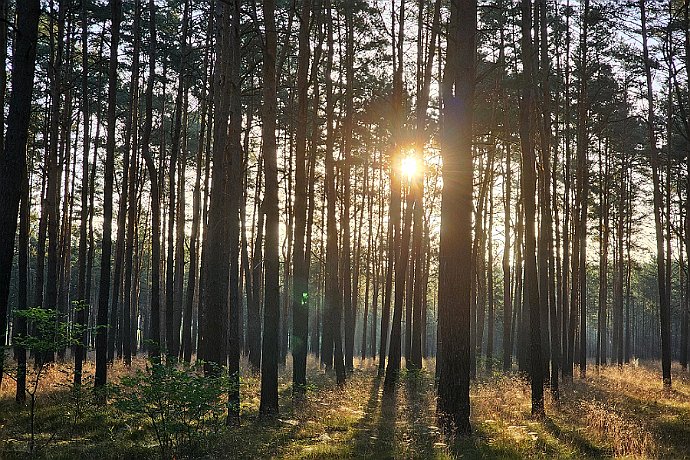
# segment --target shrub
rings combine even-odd
[[[38,391],[42,380],[50,363],[45,359],[49,354],[53,354],[78,343],[78,338],[82,330],[79,326],[73,325],[71,329],[60,313],[52,309],[35,308],[15,311],[16,318],[23,318],[27,324],[27,330],[32,332],[23,336],[14,337],[14,345],[32,353],[36,358],[34,367],[28,366],[24,369],[17,369],[18,372],[22,372],[27,381],[24,390],[29,397],[30,421],[29,431],[30,435],[29,446],[29,451],[32,455],[39,449],[36,443],[36,416]],[[50,443],[55,435],[51,437],[45,444]]]
[[[122,377],[119,384],[114,387],[115,405],[122,413],[147,418],[155,435],[162,458],[169,458],[193,455],[203,448],[204,442],[212,434],[216,434],[223,426],[230,381],[225,372],[216,372],[213,377],[204,375],[200,364],[195,365],[150,361],[144,370],[139,369],[131,376]]]

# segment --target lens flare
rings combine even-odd
[[[401,165],[401,172],[403,176],[410,180],[415,177],[416,177],[419,172],[419,168],[418,161],[414,156],[407,156],[402,158]]]

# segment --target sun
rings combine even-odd
[[[411,155],[409,155],[402,158],[401,163],[401,172],[403,176],[410,180],[417,176],[420,170],[417,158]]]

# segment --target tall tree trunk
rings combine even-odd
[[[688,367],[688,327],[690,304],[690,137],[688,137],[686,147],[686,167],[687,171],[686,184],[685,215],[685,226],[684,224],[686,258],[688,265],[688,274],[685,289],[686,289],[685,302],[683,306],[681,342],[681,365],[685,371]],[[685,2],[683,10],[684,43],[685,59],[686,77],[690,79],[690,2]],[[690,126],[690,119],[688,119],[685,126]],[[688,100],[688,106],[690,109],[690,97]]]
[[[7,130],[0,156],[0,344],[4,346],[6,339],[5,335],[10,283],[18,214],[23,185],[26,180],[26,149],[29,130],[37,45],[38,23],[40,15],[40,2],[36,0],[18,2],[16,12],[16,31],[12,64],[12,89],[7,120]],[[0,374],[4,371],[5,355],[3,351],[0,355]]]
[[[137,200],[138,168],[138,158],[137,154],[138,146],[139,66],[140,40],[140,0],[136,0],[134,7],[134,21],[133,30],[134,34],[132,74],[130,85],[131,90],[130,103],[130,115],[126,149],[131,149],[129,171],[130,175],[129,179],[127,219],[127,225],[125,245],[123,306],[121,327],[122,333],[123,358],[126,365],[130,365],[132,357],[131,337],[132,333],[136,334],[136,326],[132,332],[132,309],[134,294],[133,284],[134,260],[135,230],[138,204]]]
[[[354,68],[354,20],[353,16],[354,0],[344,0],[345,30],[345,75],[346,79],[344,96],[345,116],[343,124],[343,159],[342,163],[343,201],[343,217],[341,221],[341,228],[342,242],[341,255],[342,271],[341,276],[343,283],[345,348],[344,353],[346,371],[353,371],[353,360],[355,317],[354,311],[356,307],[352,302],[352,284],[351,239],[350,221],[351,217],[351,185],[350,180],[354,122],[353,92]]]
[[[255,199],[256,205],[255,211],[258,215],[256,230],[256,235],[254,241],[252,259],[252,287],[253,291],[252,300],[252,304],[248,309],[249,361],[252,371],[256,372],[260,371],[261,361],[262,333],[261,315],[261,295],[263,264],[262,258],[263,252],[264,216],[264,209],[259,197],[261,186],[262,167],[260,163],[258,167]]]
[[[84,124],[83,135],[83,144],[81,206],[78,255],[78,265],[76,303],[76,323],[81,330],[78,335],[79,340],[74,349],[74,382],[75,386],[81,385],[82,379],[83,362],[85,358],[87,313],[90,301],[87,295],[86,288],[87,246],[87,228],[89,212],[89,158],[91,137],[91,117],[90,113],[88,75],[89,71],[88,60],[88,18],[86,2],[81,4],[81,17],[82,60],[81,101]]]
[[[469,434],[471,430],[469,418],[470,412],[469,386],[470,370],[470,295],[471,271],[456,263],[471,256],[472,176],[472,129],[477,43],[477,4],[475,0],[452,0],[449,25],[445,78],[442,85],[444,142],[442,146],[444,187],[442,193],[441,218],[441,239],[439,251],[439,286],[438,301],[440,354],[438,358],[439,375],[437,411],[444,431],[455,431],[460,434]]]
[[[336,209],[337,205],[336,190],[336,176],[335,161],[333,157],[335,136],[334,117],[334,99],[332,79],[326,78],[326,123],[327,131],[326,135],[325,176],[327,205],[325,302],[326,308],[324,313],[325,321],[322,356],[328,370],[334,364],[336,375],[336,383],[342,386],[345,382],[345,370],[342,346],[341,328],[342,316],[342,296],[340,292],[338,280],[338,242],[336,222]],[[327,0],[326,5],[327,53],[326,75],[330,75],[333,68],[334,47],[331,0]]]
[[[149,356],[153,358],[159,358],[161,349],[160,324],[160,286],[161,246],[160,197],[158,175],[153,157],[150,152],[150,144],[152,128],[153,104],[153,90],[155,82],[156,32],[155,23],[156,25],[155,5],[154,0],[149,0],[148,4],[149,16],[149,70],[145,95],[145,117],[142,138],[142,154],[149,174],[151,195],[151,216],[152,221],[151,236],[151,292],[150,315],[148,336],[152,343],[149,349]]]
[[[560,325],[558,319],[555,288],[554,251],[552,205],[551,201],[552,169],[551,163],[552,153],[552,135],[551,92],[550,81],[551,67],[548,53],[549,45],[547,28],[548,24],[547,5],[546,0],[539,0],[538,4],[540,20],[540,50],[542,97],[542,113],[541,140],[542,148],[541,169],[543,173],[542,177],[541,198],[542,209],[540,235],[540,246],[541,269],[544,273],[540,273],[542,302],[548,306],[547,314],[549,319],[546,323],[550,328],[546,327],[543,332],[549,339],[550,370],[550,385],[552,393],[557,400],[559,395],[558,381],[560,358]],[[549,367],[547,362],[546,369]]]
[[[495,310],[493,268],[494,263],[493,248],[493,215],[494,209],[493,188],[493,168],[492,166],[489,194],[489,202],[487,238],[487,250],[488,254],[487,261],[487,282],[488,304],[486,361],[487,369],[491,370],[493,367],[494,328]]]
[[[17,308],[19,312],[28,309],[30,261],[29,257],[30,237],[30,195],[29,174],[25,173],[22,181],[20,209],[18,261],[18,303]],[[27,358],[26,349],[19,344],[15,349],[17,362],[16,381],[16,392],[15,399],[17,403],[24,404],[26,397],[26,364]],[[15,323],[13,328],[14,342],[18,342],[17,338],[24,338],[27,334],[27,319],[21,315],[15,315]]]
[[[102,112],[102,108],[100,106],[96,111],[96,129],[94,139],[93,157],[91,163],[91,169],[89,172],[89,204],[88,227],[88,247],[86,267],[86,286],[85,295],[89,303],[89,307],[87,313],[86,323],[88,327],[87,338],[87,344],[93,344],[95,331],[96,314],[98,306],[96,299],[93,298],[92,288],[93,276],[92,277],[95,254],[95,246],[93,226],[95,211],[94,200],[95,202],[95,183],[96,169],[98,158],[98,153],[100,142],[100,136]],[[105,41],[104,34],[102,34],[99,41],[99,51],[98,55],[103,55],[103,49]],[[103,87],[102,80],[103,73],[100,71],[97,86],[99,89]]]
[[[364,306],[362,322],[361,358],[363,362],[367,358],[367,337],[369,326],[369,311],[370,297],[371,275],[372,256],[373,246],[373,224],[372,220],[373,214],[373,197],[374,191],[370,184],[370,166],[369,157],[367,157],[364,164],[365,184],[363,190],[363,201],[362,205],[364,208],[364,200],[366,200],[367,214],[369,218],[367,226],[367,249],[365,265],[365,285]]]
[[[521,4],[522,16],[521,20],[522,36],[521,40],[523,69],[522,82],[522,96],[520,102],[520,136],[522,155],[522,193],[525,218],[525,293],[526,307],[529,312],[530,348],[530,372],[532,395],[532,414],[542,416],[544,412],[543,387],[544,376],[543,369],[540,315],[541,317],[539,284],[537,274],[535,228],[536,206],[535,199],[537,178],[535,169],[536,163],[532,133],[533,128],[531,121],[534,105],[533,82],[534,69],[533,65],[534,61],[531,33],[532,15],[532,7],[531,0],[522,0]]]
[[[503,300],[504,304],[503,321],[503,370],[508,372],[512,367],[512,342],[511,338],[512,318],[512,309],[510,261],[510,224],[511,214],[510,210],[511,200],[511,150],[509,144],[505,146],[505,175],[503,180],[504,196],[504,250],[502,263],[503,271]]]
[[[228,67],[229,87],[230,92],[228,134],[225,145],[227,162],[225,172],[226,176],[225,193],[229,199],[225,211],[228,215],[228,241],[230,262],[229,269],[229,288],[228,366],[230,386],[228,397],[228,415],[226,421],[226,425],[239,425],[240,418],[240,326],[242,307],[240,295],[239,260],[240,205],[242,204],[242,167],[243,163],[241,139],[242,124],[241,81],[240,69],[241,65],[241,0],[235,0],[231,5],[232,20],[229,39]]]
[[[401,360],[401,326],[406,282],[410,283],[407,277],[407,273],[409,262],[409,251],[411,235],[413,201],[411,188],[408,184],[406,195],[406,203],[403,221],[402,235],[399,240],[395,262],[396,269],[395,292],[394,306],[387,365],[384,384],[384,388],[391,390],[394,388],[400,368]],[[397,173],[398,180],[400,182],[400,174]]]
[[[393,128],[396,138],[394,144],[394,149],[390,158],[391,178],[391,201],[390,218],[393,223],[393,249],[389,255],[394,261],[395,288],[393,304],[393,317],[391,323],[390,340],[388,352],[388,363],[386,367],[385,387],[392,390],[396,381],[400,365],[401,342],[401,324],[405,284],[408,262],[406,250],[404,261],[402,255],[404,246],[409,248],[409,242],[405,245],[401,238],[401,207],[402,179],[400,171],[399,154],[404,147],[402,143],[402,133],[404,125],[403,112],[403,55],[405,4],[405,0],[401,0],[399,14],[397,43],[395,39],[395,12],[393,7],[391,12],[393,20],[391,29],[393,33],[392,48],[394,57],[393,62],[394,69],[392,102],[393,120]],[[407,205],[412,202],[408,198]]]
[[[206,134],[209,112],[209,104],[208,77],[211,41],[213,30],[213,11],[208,18],[206,42],[206,50],[204,54],[202,96],[200,112],[201,118],[198,139],[198,145],[196,161],[196,176],[194,189],[192,227],[189,253],[190,263],[188,275],[187,294],[185,309],[182,342],[184,362],[191,362],[192,355],[196,338],[193,332],[193,319],[194,307],[197,302],[196,294],[199,263],[199,245],[201,221],[201,193],[202,163],[208,162],[208,151],[206,151],[207,158],[204,158],[204,148],[206,141]]]
[[[584,66],[579,84],[577,130],[577,142],[576,155],[577,159],[576,174],[577,186],[575,199],[574,220],[575,233],[573,244],[573,276],[570,318],[570,334],[574,337],[576,327],[577,311],[579,305],[580,326],[579,331],[579,366],[581,379],[586,375],[587,342],[586,323],[587,314],[587,281],[586,262],[588,199],[589,180],[588,175],[588,148],[589,140],[587,126],[588,100],[588,80],[586,64],[588,57],[588,41],[589,0],[585,0],[582,6],[582,28],[580,36],[580,59]],[[571,340],[572,350],[571,356],[575,356],[575,343]]]
[[[175,112],[168,179],[168,210],[166,286],[166,312],[165,316],[166,332],[166,348],[168,357],[177,357],[179,353],[179,328],[177,328],[176,316],[181,314],[182,288],[181,284],[184,268],[183,247],[178,247],[183,243],[180,239],[180,230],[184,231],[184,222],[178,223],[176,228],[175,222],[183,220],[184,209],[176,203],[176,199],[183,200],[183,196],[177,197],[175,178],[180,154],[181,156],[183,107],[187,83],[186,72],[186,45],[188,32],[189,14],[189,1],[185,0],[182,21],[181,41],[182,47],[178,64],[178,77],[175,101]],[[180,170],[177,176],[177,181],[184,181],[184,171]]]
[[[622,186],[618,199],[618,209],[616,239],[616,279],[614,296],[615,312],[616,317],[614,323],[616,323],[615,334],[615,339],[616,359],[618,364],[622,365],[624,361],[624,348],[625,348],[623,331],[624,325],[623,301],[625,278],[624,242],[625,234],[625,196],[627,193],[627,183],[625,179],[626,172],[625,160],[622,160],[620,177]]]
[[[662,219],[663,193],[661,189],[658,152],[656,144],[656,135],[654,127],[654,105],[651,66],[648,47],[646,9],[644,0],[639,0],[640,11],[644,66],[646,79],[646,95],[648,106],[647,126],[653,184],[653,200],[657,249],[657,269],[659,300],[659,314],[661,333],[662,375],[664,387],[671,388],[671,345],[670,306],[668,302],[666,276],[667,278]]]
[[[322,14],[321,1],[317,5],[316,12],[313,22],[318,31],[318,42],[311,65],[310,78],[310,83],[313,87],[313,110],[310,118],[311,126],[311,143],[309,157],[309,172],[307,196],[308,200],[307,218],[306,229],[314,229],[314,216],[316,205],[315,183],[316,179],[316,163],[318,147],[320,141],[321,131],[319,127],[319,115],[320,97],[318,76],[321,59],[321,51],[323,46],[324,36],[321,18]],[[318,356],[320,348],[319,305],[321,299],[320,278],[322,270],[318,270],[317,279],[317,292],[312,303],[314,312],[312,324],[310,349]],[[310,231],[306,233],[305,261],[308,281],[311,267],[311,255],[314,233]],[[319,251],[322,256],[324,251]]]
[[[127,209],[127,193],[129,186],[130,159],[131,153],[128,145],[126,145],[123,162],[122,187],[119,197],[119,206],[117,220],[117,236],[115,253],[113,282],[110,315],[110,323],[108,339],[108,350],[107,357],[110,364],[114,359],[116,346],[118,349],[118,357],[122,356],[121,340],[123,327],[122,314],[120,303],[121,292],[123,281],[122,273],[125,248],[125,240]],[[129,144],[131,136],[131,116],[126,123],[126,144]],[[130,114],[133,107],[130,99]]]
[[[50,93],[50,113],[48,155],[46,160],[47,182],[46,202],[47,230],[48,239],[45,296],[43,307],[52,310],[57,310],[58,304],[59,228],[60,224],[59,209],[61,175],[60,138],[60,114],[62,94],[62,74],[64,43],[64,31],[66,20],[67,8],[63,0],[58,0],[57,24],[55,25],[55,16],[51,14],[51,28],[50,33],[51,45],[51,63],[49,67]],[[54,360],[53,351],[44,352],[43,359],[49,361]],[[57,37],[54,36],[53,29],[57,29]],[[51,11],[53,5],[51,0]]]
[[[99,290],[98,308],[96,326],[96,368],[94,384],[97,389],[102,390],[106,383],[107,375],[107,325],[110,284],[112,239],[112,204],[114,169],[115,141],[117,115],[116,110],[118,55],[122,9],[122,0],[111,0],[111,36],[107,109],[107,136],[104,181],[103,230],[101,257],[101,272]]]
[[[600,231],[600,247],[598,317],[597,340],[597,352],[596,361],[597,365],[606,365],[607,361],[607,323],[608,313],[607,309],[608,293],[608,255],[609,237],[610,233],[609,228],[609,203],[608,192],[605,197],[603,190],[609,190],[608,185],[608,148],[602,161],[601,147],[599,153],[600,192],[599,196],[600,206],[600,217],[599,221]],[[617,286],[617,280],[613,283]],[[606,167],[602,166],[605,161]]]
[[[292,344],[293,366],[293,391],[302,392],[306,384],[306,365],[308,334],[309,300],[309,268],[305,246],[305,241],[307,213],[307,182],[306,167],[307,133],[308,116],[307,112],[309,100],[308,87],[310,48],[310,28],[311,0],[302,0],[300,8],[299,48],[298,53],[297,88],[297,120],[295,142],[296,163],[295,170],[295,196],[294,209],[295,217],[293,263],[293,340]]]
[[[276,64],[277,34],[275,20],[275,0],[263,0],[263,8],[265,31],[263,55],[264,60],[263,77],[263,119],[262,136],[266,185],[264,201],[264,207],[266,214],[265,275],[264,338],[262,345],[260,413],[262,417],[272,417],[278,414],[278,369],[279,347],[280,298],[279,289],[279,208],[276,134]]]

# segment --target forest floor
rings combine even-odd
[[[289,363],[280,376],[280,417],[271,423],[258,420],[259,379],[251,376],[242,381],[241,426],[221,430],[208,438],[195,454],[205,458],[499,458],[690,458],[690,378],[674,366],[672,391],[663,391],[658,363],[600,368],[590,367],[587,378],[562,385],[560,402],[554,402],[547,390],[546,419],[531,419],[529,385],[519,377],[484,372],[471,387],[473,437],[447,440],[439,433],[435,419],[435,392],[432,372],[402,373],[394,395],[385,395],[373,361],[359,362],[343,388],[336,388],[334,376],[319,370],[314,359],[310,358],[308,374],[310,385],[305,397],[293,401],[290,384],[291,370]],[[36,421],[37,456],[47,458],[154,458],[159,456],[156,439],[146,421],[123,417],[111,404],[97,408],[83,402],[78,415],[69,388],[70,370],[66,367],[54,366],[47,371],[37,402]],[[13,400],[14,382],[5,376],[0,389],[0,458],[25,458],[28,444],[29,410],[16,405]],[[117,363],[108,377],[115,380],[131,371]],[[137,360],[134,366],[144,367],[145,361]],[[426,369],[433,369],[433,361],[428,361]]]

